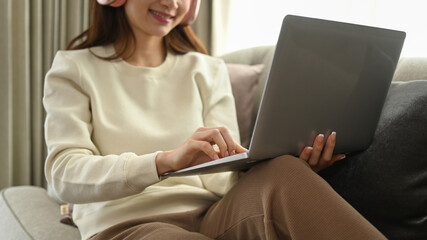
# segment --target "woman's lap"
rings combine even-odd
[[[198,232],[200,223],[208,208],[200,208],[193,211],[180,213],[166,214],[156,216],[144,217],[123,222],[113,226],[92,237],[91,240],[98,239],[154,239],[181,239],[185,240],[198,239],[211,239]]]
[[[333,239],[385,239],[383,235],[331,188],[329,184],[313,171],[307,163],[301,159],[289,156],[282,156],[277,158],[261,163],[249,170],[224,197],[209,209],[202,221],[200,232],[210,237],[221,239],[222,234],[227,234],[226,239]],[[257,216],[262,217],[264,221],[256,226],[245,220]],[[258,228],[256,232],[250,231]],[[251,233],[260,234],[258,236]]]
[[[311,170],[308,164],[300,159],[289,156],[282,156],[271,160],[260,163],[249,170],[223,198],[210,207],[189,212],[148,217],[125,222],[112,227],[96,236],[108,236],[102,234],[119,233],[120,239],[126,234],[131,239],[162,239],[166,237],[176,239],[287,239],[297,238],[306,239],[316,236],[316,239],[375,239],[384,239],[382,235],[328,185],[324,180]]]

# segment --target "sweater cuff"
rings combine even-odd
[[[160,181],[159,177],[157,173],[157,169],[155,161],[157,155],[160,151],[157,152],[138,156],[129,157],[126,162],[124,168],[124,173],[126,180],[127,185],[136,192],[141,192],[147,187]]]

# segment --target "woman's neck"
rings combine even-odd
[[[166,49],[164,45],[163,38],[150,38],[142,40],[137,37],[135,43],[135,47],[131,46],[128,47],[129,51],[128,53],[130,57],[123,59],[128,63],[136,66],[151,67],[156,67],[160,65],[165,61],[166,57]],[[131,52],[133,48],[135,50]]]

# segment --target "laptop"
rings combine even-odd
[[[271,66],[262,97],[248,152],[227,157],[176,171],[165,173],[163,177],[213,173],[226,171],[247,169],[260,161],[287,154],[298,156],[305,146],[311,146],[317,134],[324,133],[326,138],[332,131],[337,131],[336,153],[350,153],[364,150],[371,144],[403,45],[406,33],[399,31],[292,15],[288,15],[284,18]]]

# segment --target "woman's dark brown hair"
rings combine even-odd
[[[70,41],[67,46],[66,50],[72,50],[81,49],[111,44],[116,44],[116,54],[102,59],[111,60],[121,58],[125,59],[131,56],[124,56],[130,53],[126,51],[127,46],[135,46],[135,36],[127,20],[123,6],[116,8],[108,6],[102,6],[98,4],[96,0],[91,0],[90,11],[91,16],[89,28]],[[169,34],[165,36],[164,41],[167,50],[177,54],[184,54],[191,51],[202,52],[200,53],[208,54],[208,53],[205,47],[193,32],[190,26],[177,25]],[[131,55],[133,51],[129,54]]]

